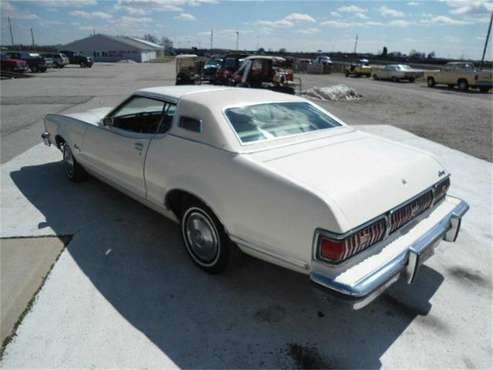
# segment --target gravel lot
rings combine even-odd
[[[345,102],[323,102],[322,105],[352,125],[365,124],[386,124],[401,128],[420,136],[459,150],[485,160],[493,161],[493,113],[492,94],[472,90],[468,93],[446,88],[428,88],[424,82],[409,83],[405,82],[397,83],[386,81],[377,81],[365,78],[347,78],[340,74],[327,75],[329,76],[301,75],[303,90],[315,86],[324,86],[338,84],[346,84],[364,96],[359,101]]]
[[[301,75],[304,89],[316,86],[324,86],[343,83],[355,89],[364,96],[358,102],[322,102],[328,109],[352,125],[387,124],[402,128],[416,134],[488,161],[493,161],[492,142],[493,118],[492,93],[482,94],[472,91],[467,93],[441,88],[430,89],[422,83],[396,83],[360,78],[346,78],[340,74],[327,75]],[[2,141],[1,156],[2,163],[23,152],[39,142],[39,134],[42,129],[42,118],[47,113],[68,111],[73,112],[105,105],[114,105],[138,88],[174,84],[175,72],[174,63],[161,64],[96,64],[92,69],[84,69],[74,66],[60,70],[51,70],[31,78],[1,81],[1,137]]]

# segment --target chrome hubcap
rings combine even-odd
[[[69,147],[68,147],[66,143],[63,152],[64,156],[64,164],[65,170],[68,176],[71,177],[73,176],[74,166],[74,159],[71,151]]]
[[[216,257],[218,252],[218,238],[215,229],[209,220],[202,213],[194,212],[187,217],[185,228],[186,237],[192,253],[201,261],[205,262],[205,263],[213,261]]]

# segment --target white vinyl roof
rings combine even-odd
[[[235,153],[245,153],[263,149],[274,145],[267,141],[246,145],[241,144],[223,111],[228,108],[254,104],[288,102],[308,102],[306,99],[292,95],[275,92],[265,89],[258,89],[203,85],[183,85],[181,86],[167,86],[147,88],[139,90],[134,94],[170,101],[177,103],[177,114],[175,118],[175,122],[183,115],[201,121],[202,128],[200,132],[196,132],[184,129],[175,123],[170,130],[170,134],[206,144]],[[276,144],[282,144],[289,141],[297,140],[294,134],[294,138],[279,139]]]

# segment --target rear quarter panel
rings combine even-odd
[[[193,194],[205,202],[215,213],[221,221],[232,238],[244,240],[267,255],[274,256],[277,260],[267,259],[272,262],[290,261],[286,264],[280,264],[296,270],[306,270],[310,264],[312,243],[315,229],[323,225],[333,225],[335,230],[339,228],[338,222],[325,202],[310,192],[271,171],[244,155],[232,153],[171,135],[167,135],[152,141],[148,152],[145,169],[148,200],[156,204],[164,205],[167,192],[178,188]],[[261,257],[245,246],[240,245],[245,252]]]

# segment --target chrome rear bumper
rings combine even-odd
[[[432,255],[435,248],[442,239],[453,243],[457,238],[460,228],[462,216],[468,211],[469,207],[466,202],[460,201],[447,216],[443,218],[430,229],[412,243],[401,253],[383,266],[372,272],[352,286],[341,283],[321,272],[312,272],[310,275],[312,282],[318,287],[324,288],[329,291],[334,292],[345,298],[349,298],[354,309],[360,309],[368,304],[382,293],[386,289],[400,278],[404,276],[409,284],[413,282],[418,274],[420,265],[428,258]]]

